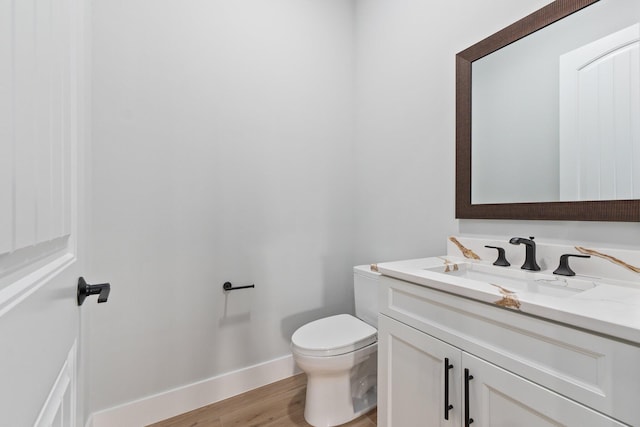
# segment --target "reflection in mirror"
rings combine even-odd
[[[640,153],[640,108],[640,74],[638,66],[640,8],[638,0],[601,0],[601,1],[472,63],[472,203],[501,203],[625,199],[640,198],[640,157],[633,173],[633,153]]]
[[[456,187],[456,217],[461,218],[548,219],[620,221],[640,221],[640,77],[640,2],[635,0],[558,0],[457,54]]]
[[[640,24],[636,24],[567,52],[560,57],[559,84],[559,181],[560,200],[589,200],[640,199]]]

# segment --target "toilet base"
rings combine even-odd
[[[338,426],[346,423],[360,416],[365,414],[377,406],[377,387],[373,386],[362,401],[355,405],[351,401],[351,397],[343,394],[333,394],[328,397],[326,393],[322,393],[321,390],[340,389],[344,389],[344,385],[338,382],[331,385],[328,381],[322,384],[316,382],[311,389],[307,388],[307,399],[305,403],[305,407],[304,416],[307,423],[315,427],[329,427]],[[313,391],[309,395],[309,390]]]
[[[295,358],[300,368],[307,373],[307,387],[304,416],[306,421],[314,427],[332,427],[346,423],[368,412],[377,405],[377,343],[348,354],[328,358],[301,356]]]

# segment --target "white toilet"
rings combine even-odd
[[[320,319],[309,323],[294,331],[291,344],[293,357],[297,364],[307,375],[307,386],[304,419],[314,427],[328,427],[343,424],[367,412],[377,405],[377,325],[378,307],[377,286],[379,274],[371,271],[369,266],[356,266],[354,270],[354,289],[356,318],[348,314],[343,314]]]

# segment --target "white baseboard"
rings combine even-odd
[[[87,423],[86,427],[140,427],[172,417],[286,378],[301,372],[295,365],[292,356],[288,355],[280,358],[238,370],[132,402],[91,414]]]

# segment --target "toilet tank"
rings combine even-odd
[[[355,309],[356,317],[377,328],[378,326],[378,282],[380,274],[371,270],[369,265],[354,266],[354,287]]]

